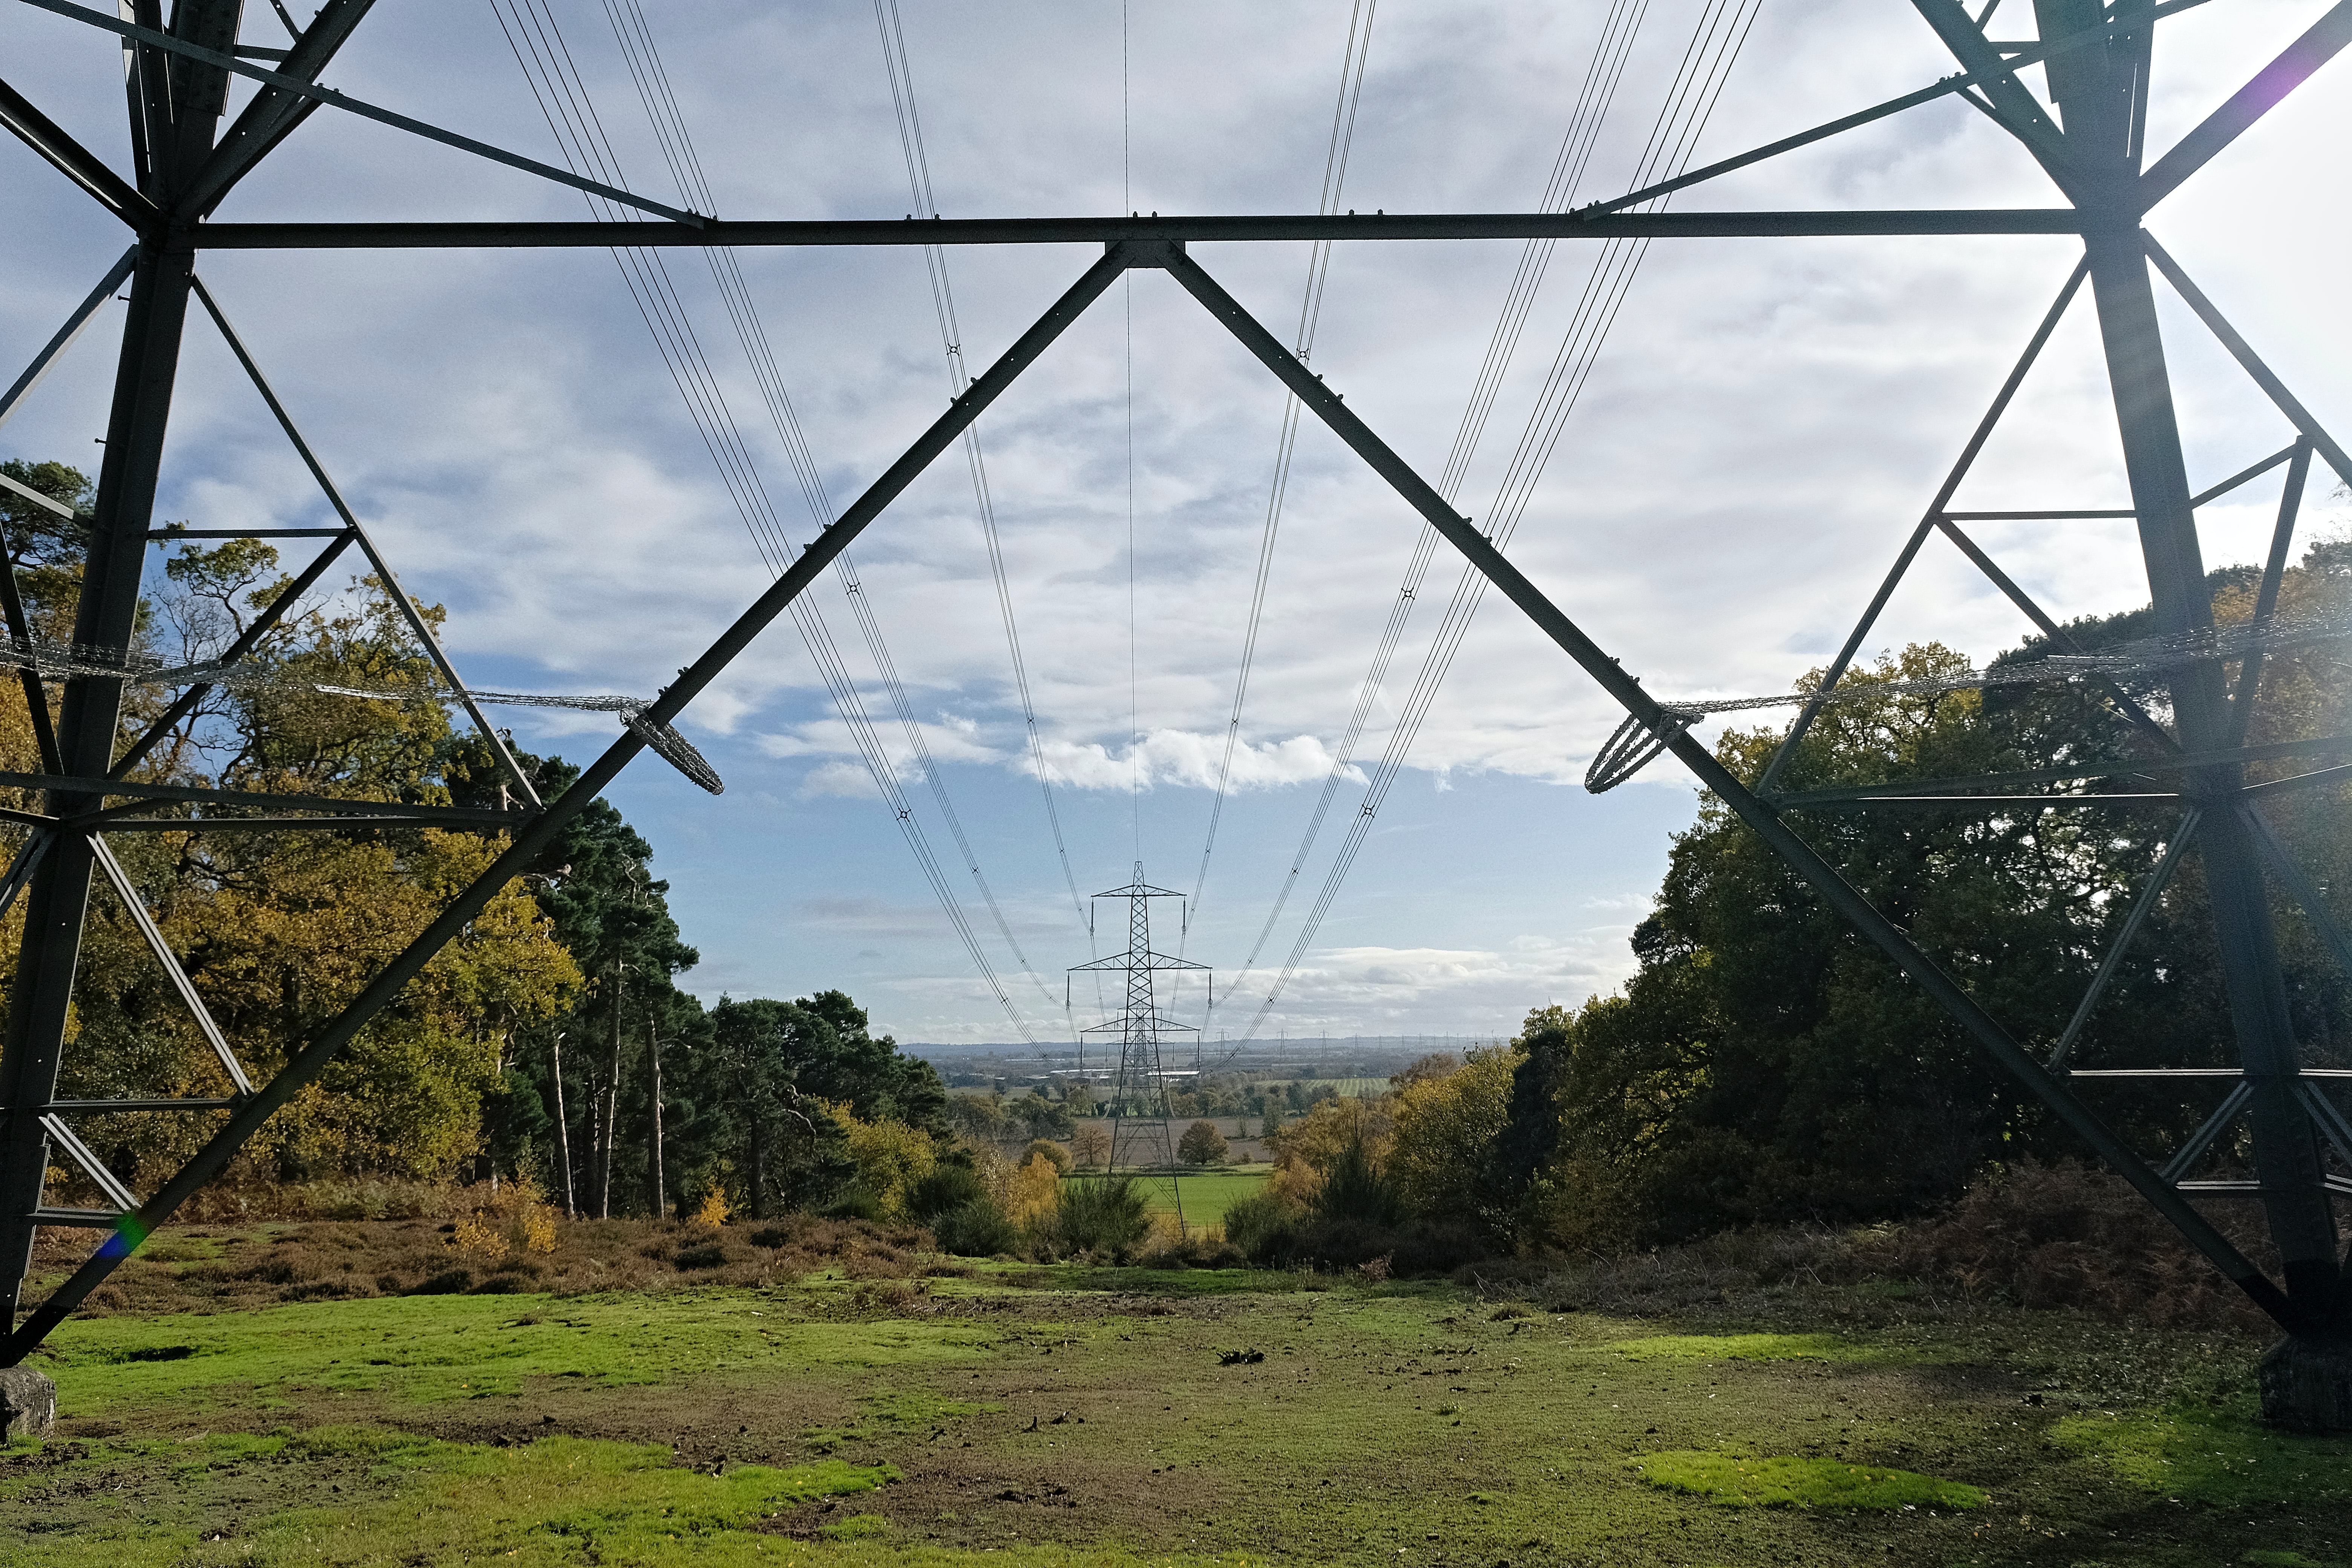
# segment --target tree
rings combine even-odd
[[[1047,1100],[1033,1092],[1011,1102],[1008,1109],[1033,1140],[1067,1138],[1074,1130],[1074,1119],[1066,1104]]]
[[[1178,1147],[1179,1157],[1187,1163],[1202,1166],[1222,1163],[1228,1153],[1229,1144],[1212,1121],[1202,1120],[1193,1121],[1180,1137]]]
[[[498,837],[406,829],[117,836],[115,854],[211,1013],[257,1078],[273,1073],[498,854]],[[519,1034],[563,1011],[581,988],[580,972],[522,883],[513,883],[247,1147],[232,1173],[288,1180],[362,1171],[435,1178],[457,1173],[481,1145],[485,1106],[503,1087]],[[428,693],[429,670],[381,583],[363,578],[293,608],[251,653],[257,674],[418,695],[416,701],[359,699],[265,681],[217,683],[133,769],[138,780],[448,805],[463,764],[444,709]],[[76,997],[76,1034],[60,1088],[75,1097],[211,1097],[225,1090],[217,1065],[112,889],[100,884],[85,931]],[[215,548],[184,546],[165,565],[166,590],[142,608],[137,645],[183,664],[215,655],[284,584],[273,546],[245,539]],[[81,527],[10,497],[6,517],[37,636],[68,637],[79,593]],[[185,1158],[207,1128],[186,1119],[113,1118],[95,1133],[109,1164],[136,1184]],[[17,465],[10,476],[79,507],[88,481],[63,465]],[[163,712],[161,689],[141,684],[124,705],[125,743]],[[32,722],[19,683],[0,690],[1,733],[15,749]],[[13,966],[21,916],[0,931]]]
[[[690,1110],[674,1144],[681,1170],[693,1185],[722,1185],[741,1209],[758,1218],[782,1208],[820,1209],[856,1198],[847,1189],[862,1174],[868,1179],[866,1196],[887,1208],[897,1178],[874,1183],[887,1138],[878,1134],[859,1146],[856,1129],[880,1127],[919,1138],[933,1151],[949,1138],[946,1093],[929,1063],[899,1054],[891,1039],[868,1033],[866,1016],[845,994],[832,990],[795,1002],[724,998],[709,1010],[709,1045],[684,1055],[677,1071]]]
[[[1023,1153],[1023,1159],[1043,1158],[1055,1166],[1058,1173],[1066,1174],[1072,1164],[1072,1153],[1050,1139],[1040,1138],[1029,1142]]]
[[[1109,1160],[1112,1150],[1110,1137],[1100,1128],[1090,1123],[1077,1128],[1071,1140],[1071,1152],[1078,1165],[1092,1167],[1103,1167]]]
[[[1521,1053],[1513,1047],[1474,1050],[1457,1068],[1442,1073],[1406,1074],[1397,1091],[1386,1168],[1406,1202],[1419,1213],[1439,1217],[1458,1212],[1477,1191],[1482,1173],[1490,1168],[1511,1115]]]
[[[1736,818],[1712,800],[1675,843],[1654,910],[1633,934],[1638,970],[1622,993],[1541,1023],[1544,1060],[1521,1065],[1505,1174],[1549,1162],[1528,1187],[1555,1240],[1612,1211],[1648,1239],[1798,1216],[1860,1222],[1950,1199],[1988,1161],[2078,1153],[2072,1137],[1988,1062],[1948,1016],[1837,919]],[[1813,843],[1986,1006],[2042,1054],[2050,1049],[2179,822],[2176,806],[2116,809],[1808,812],[1802,821]],[[1785,791],[2129,761],[2130,733],[2090,682],[1868,697],[1872,687],[1957,672],[1968,661],[1931,644],[1848,676],[1864,700],[1828,705],[1780,780]],[[2231,1066],[2229,1014],[2199,863],[2186,857],[2073,1047],[2075,1067]],[[2330,735],[2337,730],[2347,673],[2338,643],[2313,643],[2269,658],[2249,740],[2256,744]],[[2282,899],[2276,906],[2295,1029],[2312,1066],[2341,1060],[2352,990],[2301,911]],[[2341,785],[2266,797],[2261,812],[2325,887],[2352,879],[2352,824]],[[2141,1147],[2176,1146],[2208,1111],[2154,1084],[2102,1089],[2100,1111]],[[2352,610],[2352,545],[2323,542],[2284,576],[2280,613],[2323,621]],[[2073,641],[2096,650],[2148,635],[2145,608],[2069,626]],[[1727,766],[1753,779],[1780,742],[1776,731],[1731,731],[1717,746]],[[2253,573],[2228,567],[2212,574],[2217,617],[2225,625],[2252,613]],[[2139,700],[2164,710],[2158,677],[2126,679]],[[2304,771],[2305,762],[2252,763],[2251,781]],[[1559,1116],[1553,1135],[1535,1110],[1546,1079]],[[1999,663],[2050,652],[2038,637]],[[2086,787],[2128,793],[2146,785],[2124,780]]]

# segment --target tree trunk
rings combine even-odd
[[[755,1114],[750,1121],[749,1183],[749,1213],[752,1219],[764,1219],[763,1205],[767,1129],[764,1121]]]
[[[610,1040],[610,1061],[606,1085],[606,1106],[599,1172],[599,1218],[611,1218],[612,1173],[616,1144],[618,1091],[621,1079],[621,1064],[625,965],[615,963]]]
[[[567,1218],[578,1218],[571,1149],[563,1093],[561,1047],[562,1036],[560,1032],[555,1036],[551,1049],[553,1093],[565,1213]]]
[[[666,1218],[668,1213],[664,1160],[663,1091],[657,1031],[649,1017],[648,1027],[648,1049],[651,1082],[651,1113],[650,1163],[652,1210],[656,1218]]]

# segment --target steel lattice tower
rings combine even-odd
[[[0,894],[27,903],[0,1067],[0,1298],[10,1329],[0,1363],[16,1364],[355,1038],[645,749],[671,756],[669,724],[1114,284],[1133,271],[1166,274],[1624,711],[1626,728],[1604,753],[1602,785],[1669,752],[1772,850],[1817,900],[1913,981],[1983,1053],[2154,1206],[2286,1331],[2263,1384],[2266,1407],[2285,1421],[2352,1428],[2352,1294],[2333,1203],[2352,1194],[2352,1125],[2304,1062],[2288,1010],[2275,920],[2293,907],[2342,970],[2352,974],[2352,934],[2259,813],[2280,790],[2340,783],[2336,767],[2249,784],[2246,769],[2291,753],[2243,743],[2259,661],[2214,651],[2171,675],[2171,722],[2122,703],[2111,717],[2138,736],[2131,773],[2160,785],[2137,797],[2183,816],[2176,846],[2201,856],[2229,997],[2230,1097],[2179,1150],[2135,1149],[2094,1107],[2067,1050],[2107,971],[2093,981],[2074,1020],[2001,1018],[1847,879],[1800,828],[1818,811],[1972,798],[1991,811],[2079,809],[2093,774],[2035,773],[1796,795],[1735,775],[1691,731],[1694,714],[1660,702],[1190,254],[1191,245],[1423,240],[1669,240],[1841,237],[2075,236],[2081,266],[1927,511],[1823,685],[1833,686],[1930,532],[1946,535],[2059,647],[2065,633],[1959,526],[1952,495],[2074,291],[2089,283],[2156,619],[2168,637],[2208,636],[2213,621],[2195,509],[2282,462],[2296,476],[2317,461],[2352,483],[2352,458],[2145,228],[2149,214],[2352,43],[2352,0],[2341,0],[2159,156],[2144,144],[2157,26],[2200,0],[2035,0],[2036,38],[1996,41],[1960,0],[1910,0],[1960,68],[1957,74],[1660,183],[1568,212],[726,221],[605,184],[320,85],[373,0],[328,0],[285,49],[246,47],[238,0],[133,1],[125,17],[66,0],[19,0],[115,37],[125,55],[131,177],[126,178],[4,82],[0,124],[125,226],[132,246],[0,399],[4,419],[127,279],[129,300],[75,635],[78,668],[44,670],[21,626],[10,559],[0,577],[16,661],[41,730],[47,685],[63,689],[39,773],[0,777],[42,802],[8,818],[29,837]],[[130,775],[153,741],[118,733],[128,663],[188,306],[216,316],[196,277],[199,257],[220,250],[965,246],[1103,247],[1096,258],[556,800],[540,801],[518,777],[518,810],[468,813],[145,784]],[[172,817],[171,830],[332,830],[356,815],[377,826],[433,822],[511,835],[499,858],[263,1082],[247,1082],[231,1040],[213,1039],[231,1091],[209,1100],[80,1101],[58,1098],[69,1005],[95,875],[113,881],[103,837]],[[216,221],[215,209],[320,109],[357,116],[635,209],[645,221]],[[1667,195],[1949,97],[1969,104],[2040,169],[2059,200],[2036,207],[1805,211],[1662,209]],[[2295,432],[2292,449],[2202,492],[2188,484],[2151,265]],[[80,1128],[129,1110],[204,1118],[198,1152],[142,1195],[109,1172]],[[2199,1212],[2190,1167],[2243,1122],[2253,1179],[2220,1184],[2260,1204],[2284,1264],[2274,1279]],[[14,1321],[35,1227],[81,1226],[107,1233],[97,1249],[22,1322]],[[1162,962],[1132,905],[1130,952],[1097,967],[1139,966],[1120,1023],[1122,1071],[1159,1070],[1150,975]],[[344,521],[298,592],[346,544],[373,553],[308,447],[250,363],[246,366]],[[76,1165],[105,1206],[50,1206],[51,1155]],[[2265,579],[2276,593],[2300,488],[2285,500]],[[2352,735],[2293,743],[2295,756],[2352,755]],[[224,132],[232,77],[262,84]],[[202,978],[182,975],[181,997],[202,1017]],[[2152,873],[2145,906],[2179,857]]]
[[[1097,899],[1124,899],[1128,905],[1129,945],[1124,952],[1073,967],[1071,973],[1120,973],[1126,975],[1124,1011],[1082,1033],[1116,1033],[1119,1042],[1119,1060],[1114,1078],[1111,1166],[1117,1166],[1122,1130],[1129,1120],[1156,1122],[1159,1163],[1171,1171],[1177,1163],[1170,1123],[1167,1076],[1160,1051],[1160,1037],[1169,1032],[1197,1033],[1197,1029],[1159,1010],[1152,975],[1160,971],[1206,971],[1209,966],[1151,950],[1149,905],[1154,898],[1181,898],[1182,894],[1147,884],[1139,859],[1129,885],[1093,895]],[[1131,1117],[1128,1109],[1138,1103],[1158,1106],[1159,1117]],[[1128,1133],[1130,1147],[1139,1134]]]

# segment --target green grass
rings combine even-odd
[[[1181,1211],[1188,1226],[1221,1226],[1231,1205],[1263,1190],[1271,1173],[1271,1166],[1211,1168],[1197,1174],[1187,1172],[1177,1178],[1174,1187],[1181,1191]],[[1167,1176],[1156,1174],[1140,1178],[1150,1207],[1159,1212],[1174,1212],[1177,1194]]]
[[[2202,1568],[2224,1563],[2343,1564],[2352,1552],[2352,1445],[2268,1433],[2245,1402],[2205,1398],[2250,1378],[2255,1342],[2116,1330],[2051,1313],[1941,1323],[1854,1295],[1824,1295],[1818,1319],[1639,1321],[1513,1309],[1444,1282],[988,1264],[923,1284],[814,1274],[788,1286],[589,1297],[417,1297],[72,1322],[57,1336],[60,1436],[0,1451],[0,1568],[212,1568],[512,1562],[529,1568],[789,1563],[804,1568],[1122,1568],[1139,1563],[1379,1564],[1385,1568],[1657,1568],[1750,1564]]]
[[[358,1396],[388,1395],[404,1402],[510,1399],[547,1378],[612,1388],[724,1370],[786,1376],[815,1368],[884,1368],[974,1359],[993,1348],[993,1331],[967,1321],[884,1319],[862,1322],[809,1321],[761,1292],[710,1289],[667,1297],[415,1297],[292,1305],[255,1312],[89,1320],[67,1322],[51,1338],[43,1367],[65,1387],[73,1414],[97,1416],[163,1404],[280,1409]]]
[[[2051,1438],[2062,1448],[2095,1459],[2121,1479],[2144,1491],[2226,1508],[2285,1502],[2352,1503],[2352,1440],[2312,1438],[2273,1430],[2254,1420],[2251,1400],[2242,1398],[2221,1403],[2179,1401],[2161,1408],[2085,1413],[2056,1422]]]
[[[158,1520],[108,1516],[113,1510],[88,1510],[70,1531],[44,1531],[37,1545],[0,1551],[0,1563],[58,1568],[161,1568],[165,1564],[266,1563],[326,1560],[349,1564],[457,1562],[470,1557],[512,1562],[521,1567],[690,1556],[698,1561],[752,1561],[769,1548],[754,1526],[813,1500],[872,1491],[898,1478],[895,1468],[822,1461],[782,1469],[748,1465],[718,1476],[678,1469],[666,1447],[555,1437],[504,1450],[365,1428],[322,1428],[256,1440],[206,1438],[184,1454],[167,1445],[105,1446],[31,1483],[11,1482],[12,1502],[89,1471],[109,1479],[159,1450],[176,1484]],[[207,1520],[168,1517],[207,1497],[249,1497],[259,1491],[284,1504],[231,1539]],[[305,1507],[304,1495],[349,1485],[356,1500]]]
[[[1634,1360],[1816,1361],[1825,1363],[1916,1363],[1941,1358],[1905,1345],[1861,1342],[1832,1334],[1753,1333],[1749,1334],[1650,1336],[1617,1342],[1608,1346],[1612,1352]]]
[[[1903,1469],[1854,1465],[1822,1458],[1739,1457],[1717,1452],[1683,1451],[1653,1454],[1634,1462],[1633,1468],[1654,1486],[1702,1496],[1716,1503],[1733,1507],[1814,1508],[1883,1510],[1926,1507],[1962,1510],[1979,1508],[1988,1500],[1984,1490]]]

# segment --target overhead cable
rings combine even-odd
[[[1227,996],[1237,996],[1281,920],[1342,784],[1356,775],[1354,754],[1385,685],[1388,668],[1402,640],[1440,540],[1433,529],[1419,529],[1398,594],[1391,604],[1339,744],[1274,902]],[[1541,199],[1543,211],[1563,211],[1572,203],[1612,108],[1649,0],[1612,0],[1593,48]],[[1551,241],[1529,241],[1522,250],[1440,477],[1440,492],[1452,501],[1477,447],[1552,253]]]
[[[1078,921],[1093,934],[1087,904],[1075,880],[1044,752],[977,422],[966,427],[962,441],[994,584],[1032,768],[1038,782],[1056,855]],[[938,214],[898,0],[876,0],[876,11],[915,214]],[[922,247],[952,395],[961,397],[971,384],[944,247]]]
[[[1201,907],[1228,790],[1244,710],[1303,406],[1295,395],[1286,395],[1230,713],[1191,910],[1195,914]],[[1355,0],[1346,41],[1318,209],[1318,216],[1330,216],[1338,211],[1354,133],[1378,0]],[[1311,248],[1293,351],[1302,363],[1311,363],[1328,270],[1332,242],[1318,240]],[[1178,949],[1181,955],[1189,939],[1189,921]]]
[[[1593,262],[1579,302],[1488,510],[1484,531],[1498,549],[1507,546],[1590,375],[1647,248],[1647,241],[1611,240]],[[1277,977],[1243,1037],[1252,1039],[1269,1016],[1315,938],[1407,756],[1488,584],[1482,573],[1465,565],[1363,797]],[[1631,184],[1637,189],[1671,178],[1687,167],[1760,8],[1761,0],[1706,0],[1640,155]],[[1642,210],[1662,210],[1673,198],[1669,193]]]
[[[798,552],[781,524],[711,365],[657,250],[616,246],[612,253],[728,491],[772,574],[780,574]],[[1016,1030],[1032,1044],[1035,1037],[1003,986],[898,781],[898,773],[820,611],[803,595],[790,611],[871,777],[968,954]],[[547,0],[491,0],[492,8],[569,166],[618,175],[619,161]],[[635,49],[632,39],[650,44],[641,11],[628,16],[610,13],[665,155],[682,190],[709,191],[656,51]],[[766,345],[732,255],[705,250],[804,489],[815,473],[783,394]],[[636,214],[587,195],[593,215],[608,221],[636,221]],[[939,798],[945,796],[935,770],[926,769]],[[857,605],[853,569],[843,579]],[[1020,955],[999,910],[999,927]],[[820,525],[831,521],[829,507],[818,512]]]

